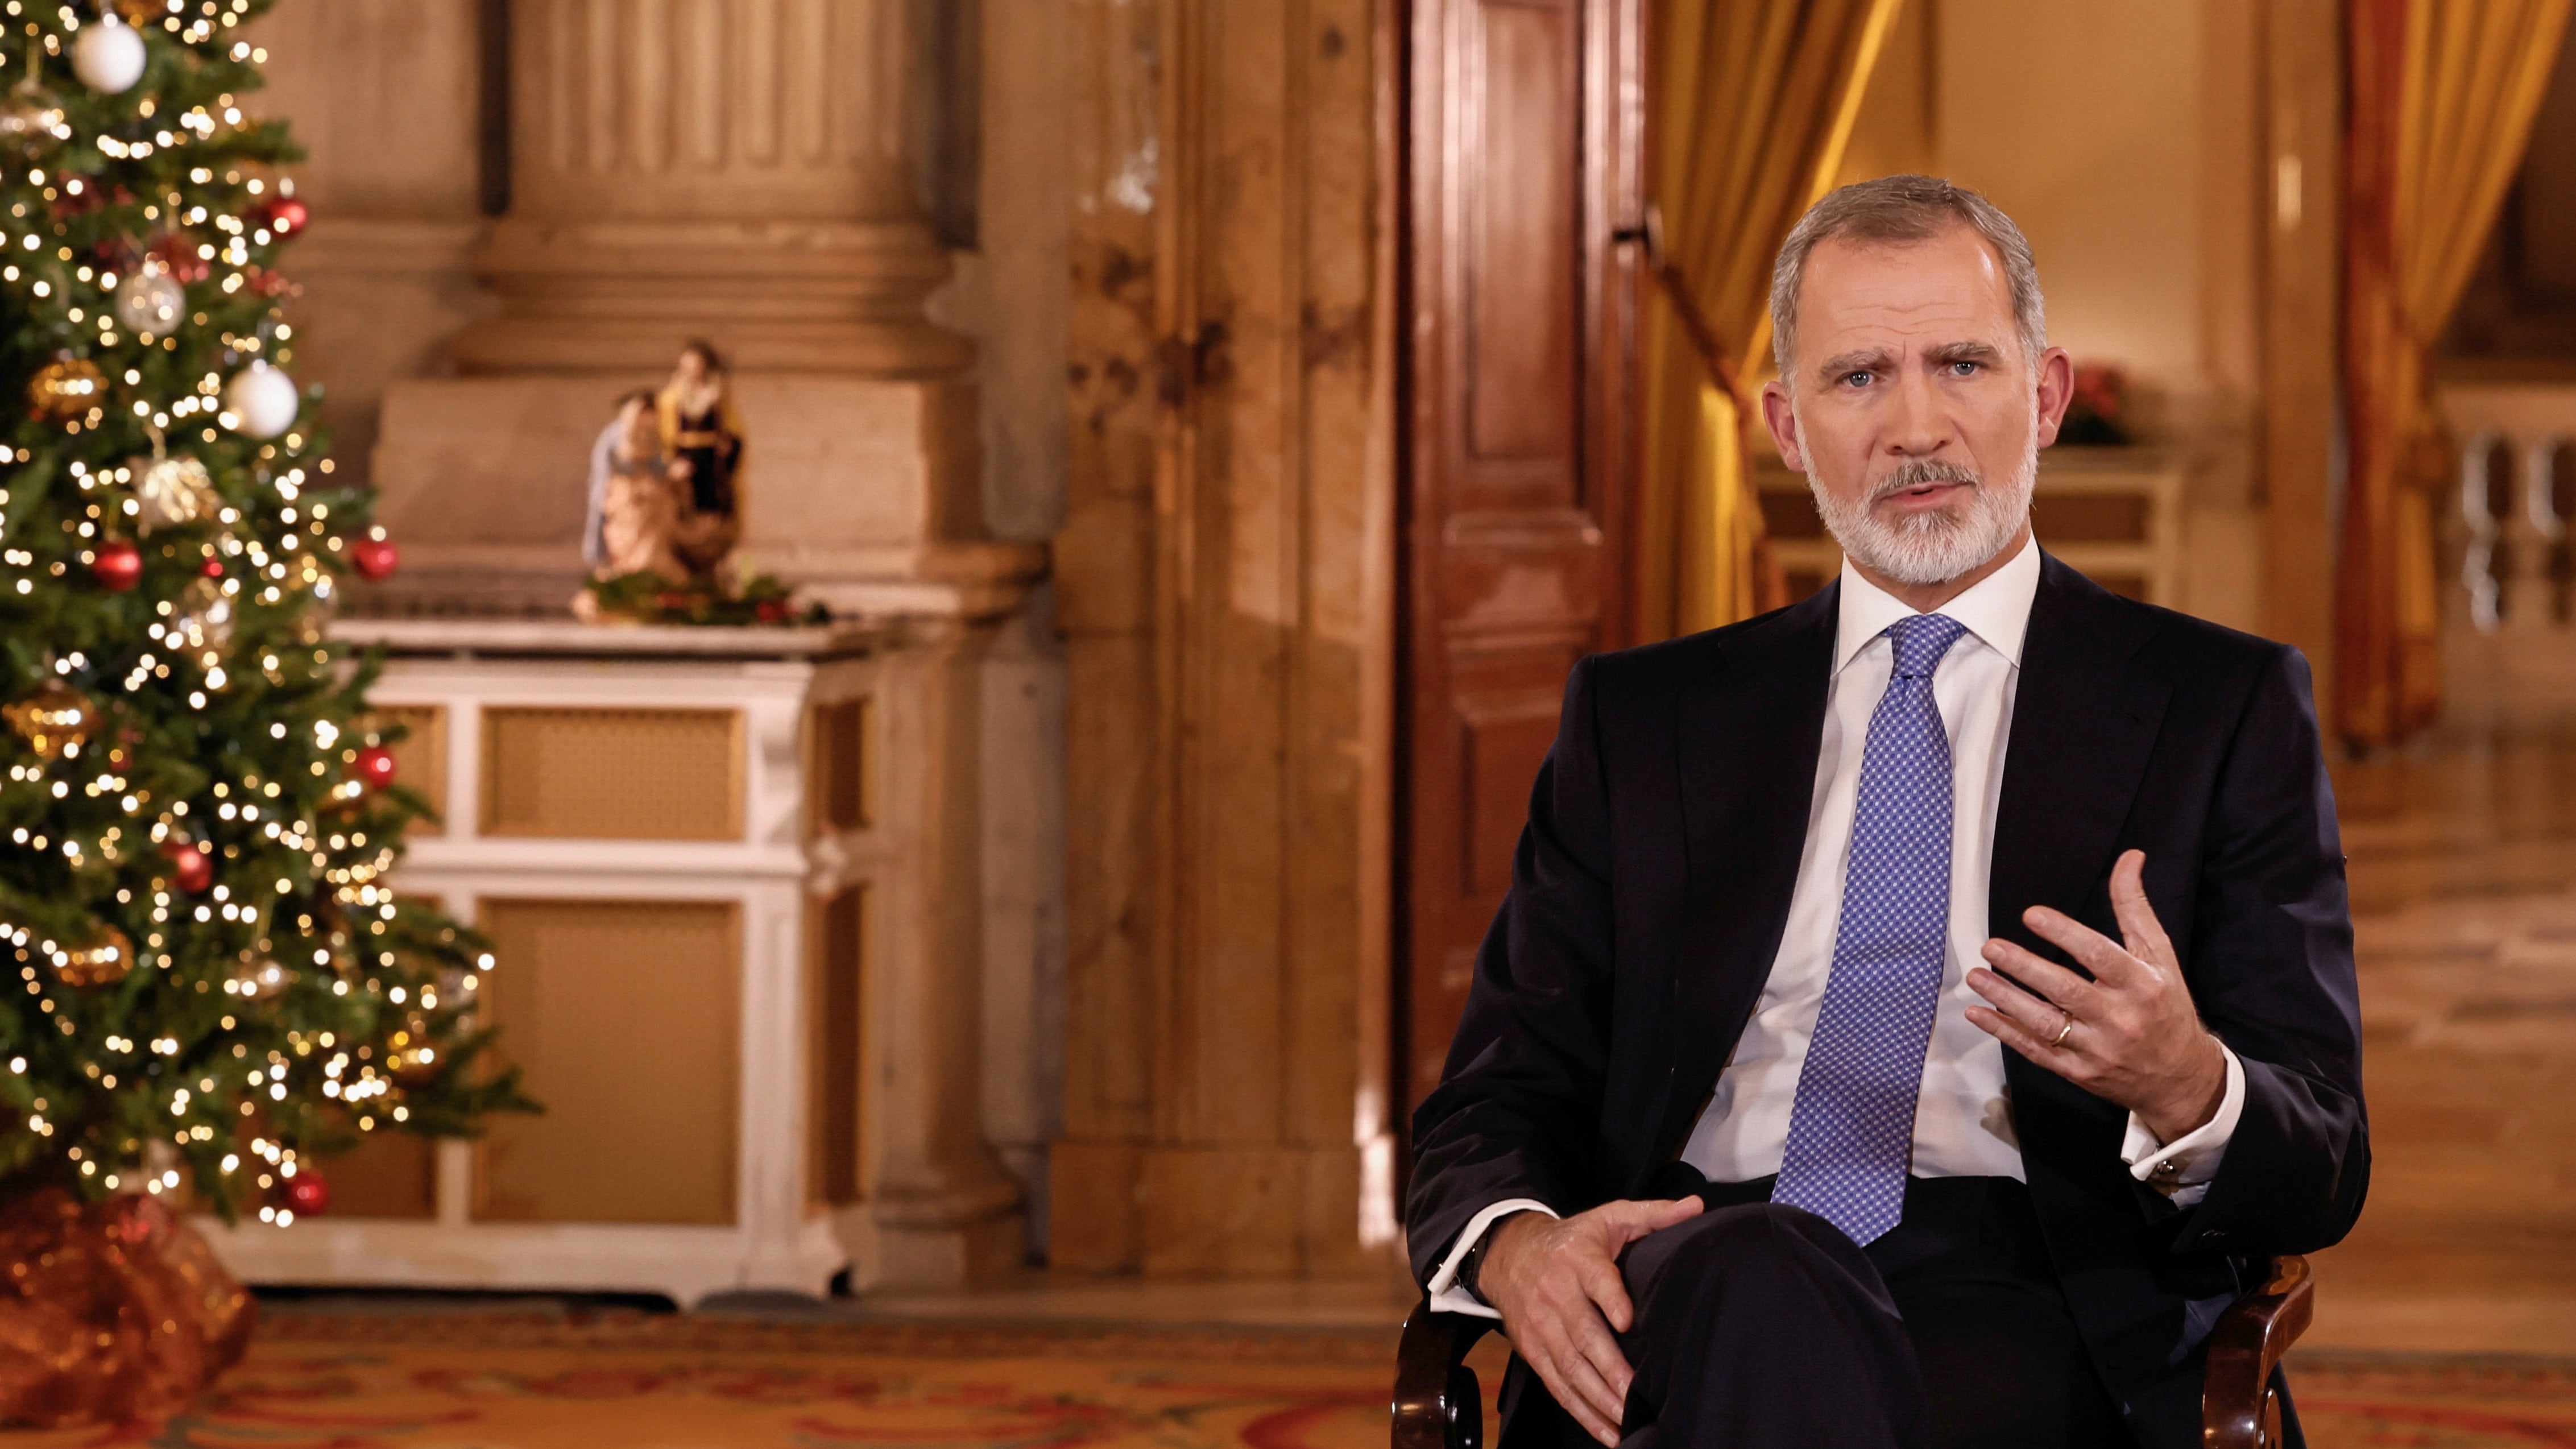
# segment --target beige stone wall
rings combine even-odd
[[[2146,440],[2190,458],[2183,608],[2241,628],[2261,627],[2260,522],[2255,490],[2257,217],[2260,147],[2255,128],[2254,8],[2231,0],[2106,0],[2075,7],[2035,0],[1935,0],[1932,23],[1937,154],[1947,175],[1987,193],[2029,234],[2046,284],[2051,339],[2083,362],[2115,363],[2129,375]]]
[[[2128,374],[2145,442],[2183,454],[2190,465],[2182,607],[2240,628],[2263,627],[2262,517],[2258,481],[2263,144],[2259,121],[2259,6],[2225,0],[2106,0],[2074,7],[2041,0],[1910,0],[1859,118],[1842,180],[1922,167],[1981,190],[2014,217],[2032,241],[2046,288],[2051,339],[2084,363],[2114,363]]]
[[[383,399],[395,381],[446,371],[445,341],[494,306],[470,273],[470,253],[484,226],[479,208],[477,0],[406,0],[393,4],[321,0],[280,0],[253,32],[270,53],[267,88],[252,99],[255,111],[286,118],[310,157],[292,172],[313,216],[311,230],[288,255],[287,267],[301,289],[289,312],[298,332],[294,370],[301,380],[327,386],[324,415],[341,469],[367,481]]]

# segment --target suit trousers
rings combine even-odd
[[[1768,1202],[1772,1181],[1709,1185],[1678,1164],[1650,1196],[1700,1195],[1709,1206],[1699,1217],[1631,1244],[1620,1262],[1637,1315],[1621,1343],[1636,1373],[1626,1401],[1622,1449],[2103,1449],[2134,1444],[2089,1359],[2055,1278],[2025,1186],[2009,1178],[1911,1179],[1900,1225],[1863,1249],[1815,1214]],[[1505,1449],[1591,1443],[1524,1367],[1506,1413]]]

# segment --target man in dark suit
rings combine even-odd
[[[1730,627],[1580,663],[1441,1084],[1418,1112],[1407,1223],[1415,1270],[1439,1307],[1498,1316],[1518,1353],[1504,1389],[1504,1449],[1554,1444],[2015,1446],[2197,1444],[2205,1336],[2261,1257],[2334,1244],[2359,1214],[2369,1167],[2343,858],[2304,661],[2291,649],[2109,594],[2036,548],[2029,523],[2038,449],[2053,441],[2072,388],[2067,355],[2046,345],[2039,279],[2021,233],[1982,197],[1924,177],[1896,177],[1839,190],[1812,209],[1781,250],[1771,305],[1781,380],[1764,390],[1765,421],[1846,553],[1839,582],[1795,607]]]

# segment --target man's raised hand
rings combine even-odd
[[[2125,943],[2116,943],[2056,910],[2034,906],[2023,914],[2032,931],[2062,948],[2094,975],[2091,981],[2000,938],[1988,940],[1983,954],[1994,970],[1971,969],[1967,982],[1992,1006],[1967,1008],[1967,1018],[2018,1052],[2088,1091],[2133,1111],[2162,1142],[2170,1143],[2212,1120],[2225,1093],[2225,1054],[2199,1018],[2170,942],[2143,889],[2143,853],[2132,849],[2117,859],[2109,891]]]
[[[1627,1332],[1635,1314],[1615,1259],[1630,1243],[1699,1214],[1703,1203],[1695,1197],[1677,1200],[1611,1202],[1560,1221],[1535,1212],[1509,1216],[1488,1229],[1495,1235],[1477,1275],[1477,1294],[1502,1314],[1506,1335],[1560,1405],[1603,1445],[1617,1445],[1625,1397],[1633,1374],[1611,1331]]]

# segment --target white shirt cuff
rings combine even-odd
[[[1460,1233],[1452,1249],[1433,1274],[1426,1290],[1432,1310],[1498,1319],[1501,1313],[1467,1290],[1455,1284],[1458,1269],[1465,1256],[1492,1224],[1508,1214],[1523,1211],[1536,1211],[1556,1219],[1559,1215],[1537,1200],[1514,1199],[1497,1202],[1480,1211]]]
[[[2135,1112],[2130,1113],[2122,1155],[2137,1180],[2150,1184],[2181,1208],[2194,1206],[2205,1197],[2242,1114],[2246,1092],[2245,1074],[2239,1057],[2222,1042],[2226,1076],[2222,1101],[2211,1120],[2172,1143],[2163,1144]]]

